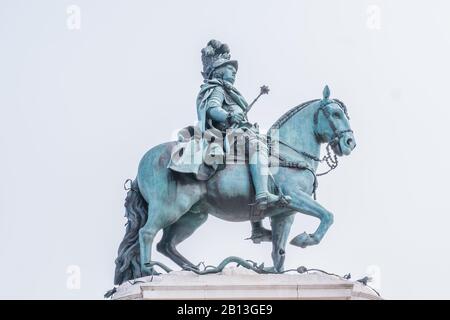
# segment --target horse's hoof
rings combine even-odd
[[[302,248],[306,248],[311,242],[311,236],[305,232],[302,233],[294,237],[290,242],[291,245],[297,246]]]
[[[146,276],[158,276],[162,274],[158,272],[152,267],[146,267],[141,269],[141,273],[143,277]]]
[[[182,265],[182,270],[187,271],[200,271],[199,266],[191,265],[187,264],[183,264],[185,265]]]

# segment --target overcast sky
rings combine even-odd
[[[446,1],[317,0],[275,1],[108,1],[104,0],[38,1],[0,0],[0,192],[0,298],[23,298],[100,299],[113,284],[114,260],[124,232],[123,203],[126,194],[122,186],[125,179],[135,177],[139,160],[150,147],[172,139],[175,130],[196,121],[195,98],[202,81],[200,51],[211,37],[229,43],[232,57],[240,61],[236,85],[250,102],[264,83],[271,87],[270,94],[261,98],[248,116],[266,129],[288,109],[304,101],[320,97],[324,84],[330,85],[331,96],[346,102],[358,145],[352,155],[341,159],[338,170],[319,180],[318,201],[334,213],[335,222],[320,245],[303,249],[287,245],[286,267],[308,266],[343,275],[350,272],[354,280],[375,272],[376,285],[385,298],[450,298],[450,278],[445,275],[450,270],[450,206],[448,200],[448,144],[450,116],[448,97],[450,42],[450,3]],[[206,224],[180,246],[180,251],[193,261],[216,264],[227,256],[234,255],[270,264],[271,244],[256,245],[244,240],[250,233],[250,223],[229,223],[210,216]],[[304,231],[314,232],[319,220],[298,214],[289,239]],[[175,266],[156,252],[155,259]],[[79,286],[71,280],[79,274]]]

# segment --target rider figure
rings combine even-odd
[[[262,211],[280,201],[280,196],[271,193],[268,188],[269,171],[268,166],[268,149],[265,139],[259,135],[258,126],[248,123],[246,112],[248,105],[244,98],[233,85],[238,67],[237,61],[230,59],[229,49],[227,45],[212,39],[202,51],[203,71],[204,83],[197,98],[197,108],[198,118],[202,132],[212,128],[218,129],[224,133],[226,142],[233,148],[233,144],[226,138],[234,136],[244,137],[248,144],[249,169],[255,191],[255,204],[256,210]],[[252,241],[270,240],[270,231],[262,228],[262,222],[252,222]]]

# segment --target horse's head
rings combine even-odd
[[[315,133],[321,143],[329,143],[334,152],[339,156],[345,155],[349,155],[356,146],[354,135],[349,123],[349,118],[346,106],[340,101],[336,99],[329,99],[330,92],[328,86],[325,86],[323,94],[323,99],[317,102],[319,105],[314,115]]]

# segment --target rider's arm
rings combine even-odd
[[[230,114],[220,107],[214,107],[209,109],[208,110],[208,116],[212,119],[217,122],[224,122],[229,120]]]
[[[215,87],[208,100],[207,111],[207,113],[208,117],[217,122],[223,122],[228,121],[230,116],[229,113],[222,108],[223,103],[224,99],[224,93],[222,88],[218,87]]]

